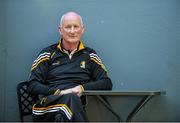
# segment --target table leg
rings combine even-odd
[[[153,95],[149,95],[144,97],[143,98],[136,106],[129,114],[126,120],[126,122],[131,122],[132,119],[139,110],[151,99]]]
[[[108,100],[106,100],[101,96],[97,96],[99,95],[96,96],[103,105],[114,115],[115,115],[118,120],[118,122],[121,122],[122,121],[119,115],[113,110],[111,106],[107,101]]]

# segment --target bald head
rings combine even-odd
[[[62,27],[64,22],[64,20],[72,18],[76,18],[80,20],[81,25],[83,28],[83,22],[82,17],[78,14],[74,12],[68,12],[64,14],[61,18],[60,23],[60,27]]]

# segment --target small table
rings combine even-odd
[[[126,117],[126,122],[130,122],[135,115],[152,97],[159,95],[162,95],[166,93],[166,91],[155,90],[154,92],[154,90],[146,91],[133,90],[127,91],[120,91],[116,90],[95,91],[91,90],[93,91],[85,91],[84,90],[83,95],[89,96],[93,96],[97,97],[97,98],[109,111],[116,116],[119,122],[123,121],[122,120],[119,115],[115,112],[107,100],[104,99],[104,96],[142,96],[142,98],[132,110],[128,115],[127,119]]]

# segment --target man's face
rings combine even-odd
[[[61,27],[59,27],[59,31],[62,36],[63,40],[67,43],[76,44],[80,41],[81,37],[84,32],[84,28],[81,23],[80,17],[78,15],[72,14],[68,14],[70,15],[66,15],[63,19],[63,21]]]

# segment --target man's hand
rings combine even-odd
[[[83,89],[82,85],[77,85],[79,86],[75,86],[74,88],[71,88],[72,92],[76,94],[80,97],[81,96],[83,91],[84,91],[84,87]]]
[[[65,89],[67,90],[62,90],[60,94],[60,95],[64,95],[67,94],[72,93],[72,90],[70,89]]]
[[[81,96],[83,91],[84,91],[84,89],[82,85],[77,85],[79,86],[76,86],[72,88],[64,90],[61,90],[61,92],[58,88],[55,92],[54,95],[63,95],[71,93],[75,93],[76,94],[80,97]]]

